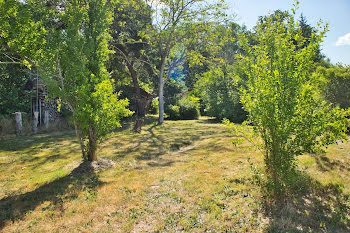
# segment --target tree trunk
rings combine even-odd
[[[136,110],[137,112],[136,119],[134,127],[134,131],[138,133],[141,133],[143,122],[144,124],[145,113],[146,111],[145,100],[141,99],[136,101]]]
[[[159,75],[159,125],[161,125],[163,123],[164,119],[164,98],[163,94],[164,92],[164,87],[165,81],[163,79],[165,67],[165,59],[162,59],[161,69]]]
[[[88,142],[88,152],[87,150],[88,161],[96,161],[97,159],[97,139],[95,129],[94,129],[90,127],[89,129]]]
[[[80,145],[83,158],[85,160],[87,159],[84,146],[83,140],[80,133],[78,126],[75,120],[74,119],[74,124],[76,136],[78,138]]]
[[[159,90],[159,125],[161,125],[163,123],[164,119],[164,97],[163,95],[164,83],[160,83]]]
[[[132,78],[136,96],[136,119],[134,127],[134,131],[138,133],[141,133],[143,122],[144,124],[145,112],[145,106],[143,103],[140,88],[139,83],[137,78],[137,74],[133,67],[133,64],[131,64],[127,61],[126,63]]]

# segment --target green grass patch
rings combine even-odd
[[[86,174],[77,174],[72,172],[82,162],[78,143],[71,131],[8,139],[0,142],[0,196],[0,231],[9,232],[185,232],[350,232],[350,142],[330,146],[327,153],[318,155],[302,155],[299,160],[301,173],[295,178],[296,191],[282,208],[274,208],[264,201],[263,195],[254,182],[247,158],[250,154],[255,165],[263,168],[263,160],[257,151],[252,151],[248,142],[234,147],[231,142],[233,137],[227,133],[221,125],[206,118],[190,121],[167,121],[161,126],[157,126],[155,117],[149,116],[141,134],[134,134],[127,126],[112,133],[99,150],[99,156],[114,160],[116,167],[98,173]]]

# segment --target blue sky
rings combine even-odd
[[[330,58],[332,63],[340,62],[344,64],[350,64],[350,0],[301,0],[300,2],[298,15],[303,14],[311,25],[316,26],[317,22],[321,19],[325,22],[329,23],[329,31],[326,35],[326,37],[322,45],[322,51],[326,56]],[[236,14],[236,20],[241,24],[245,24],[250,29],[255,25],[259,16],[267,15],[277,9],[286,10],[290,10],[294,2],[293,0],[226,0],[230,9],[230,13]]]

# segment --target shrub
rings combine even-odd
[[[154,98],[151,103],[151,105],[149,109],[149,113],[152,114],[157,114],[159,113],[159,109],[158,105],[159,107],[159,102],[158,98]]]
[[[194,96],[189,96],[180,100],[179,103],[180,118],[184,120],[187,120],[198,119],[200,115],[200,110],[199,98],[193,97]]]
[[[180,107],[176,105],[169,105],[168,110],[167,108],[167,113],[169,117],[169,119],[176,120],[182,119],[180,117]]]
[[[239,89],[245,84],[244,75],[239,69],[239,65],[231,66],[226,65],[224,66],[217,66],[213,67],[208,71],[201,76],[196,83],[196,88],[200,91],[198,93],[202,100],[204,105],[204,113],[209,116],[215,117],[221,120],[225,118],[231,121],[236,123],[240,123],[247,119],[247,112],[244,111],[241,103],[240,102],[240,94]]]
[[[251,136],[260,135],[263,143],[257,146],[264,152],[265,171],[268,182],[266,186],[278,202],[291,190],[290,184],[295,178],[297,163],[296,156],[301,155],[306,152],[321,152],[323,147],[333,143],[340,139],[346,139],[345,129],[349,121],[345,118],[350,112],[336,108],[321,99],[315,84],[319,83],[318,77],[311,76],[314,69],[314,59],[325,32],[326,28],[322,31],[315,31],[309,41],[304,38],[300,29],[296,30],[297,26],[295,22],[294,13],[283,19],[275,21],[272,17],[265,22],[259,23],[256,28],[259,44],[251,48],[247,42],[246,38],[242,37],[242,43],[248,55],[243,58],[249,65],[246,69],[248,76],[248,89],[242,89],[241,102],[249,114],[248,123],[252,123],[254,131],[249,135],[243,134],[248,131],[232,124],[228,124],[231,128],[236,128],[235,135],[240,131],[244,137],[255,143],[259,143],[258,139],[252,140]]]

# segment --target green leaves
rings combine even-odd
[[[30,3],[24,3],[20,1],[10,0],[6,1],[0,0],[0,53],[5,52],[12,62],[25,65],[30,68],[34,60],[39,60],[42,56],[42,49],[45,44],[45,36],[46,32],[43,26],[43,21],[35,18],[36,10],[34,4]]]
[[[245,58],[246,62],[250,66],[246,69],[248,77],[248,89],[242,91],[241,101],[244,107],[249,113],[249,122],[253,123],[253,128],[259,133],[264,142],[265,163],[270,181],[276,189],[274,191],[278,195],[285,191],[288,175],[294,167],[295,156],[308,152],[316,152],[321,151],[323,147],[346,137],[345,131],[349,121],[346,117],[350,112],[334,108],[323,100],[318,93],[317,86],[318,80],[312,73],[314,69],[314,60],[325,32],[314,29],[314,33],[308,39],[304,37],[301,29],[294,19],[295,12],[293,8],[293,14],[278,14],[265,18],[256,28],[259,43],[251,49],[247,44],[247,40],[243,38],[242,42],[247,54]]]
[[[113,88],[113,84],[111,80],[107,79],[99,83],[95,87],[95,91],[91,95],[88,103],[85,103],[85,107],[84,111],[77,112],[76,115],[80,123],[82,130],[87,132],[92,123],[95,128],[96,132],[98,136],[98,140],[102,140],[110,131],[116,127],[121,127],[120,120],[124,117],[131,115],[134,112],[132,112],[126,108],[130,102],[127,99],[121,100],[118,99],[118,93],[114,93]]]
[[[127,99],[123,100],[118,99],[118,93],[114,92],[113,85],[106,67],[110,52],[108,43],[111,38],[109,31],[109,27],[112,21],[112,12],[109,5],[106,0],[102,1],[98,0],[91,0],[86,2],[76,1],[65,2],[64,11],[60,12],[53,12],[49,17],[55,21],[54,27],[47,27],[47,46],[44,48],[45,56],[38,60],[41,76],[44,78],[52,96],[61,98],[63,103],[68,105],[73,114],[74,119],[81,131],[82,139],[90,141],[85,145],[85,149],[89,154],[89,159],[95,159],[94,154],[97,148],[97,142],[103,140],[110,131],[120,126],[120,119],[133,113],[127,107],[129,103]],[[56,25],[64,25],[59,27]]]

